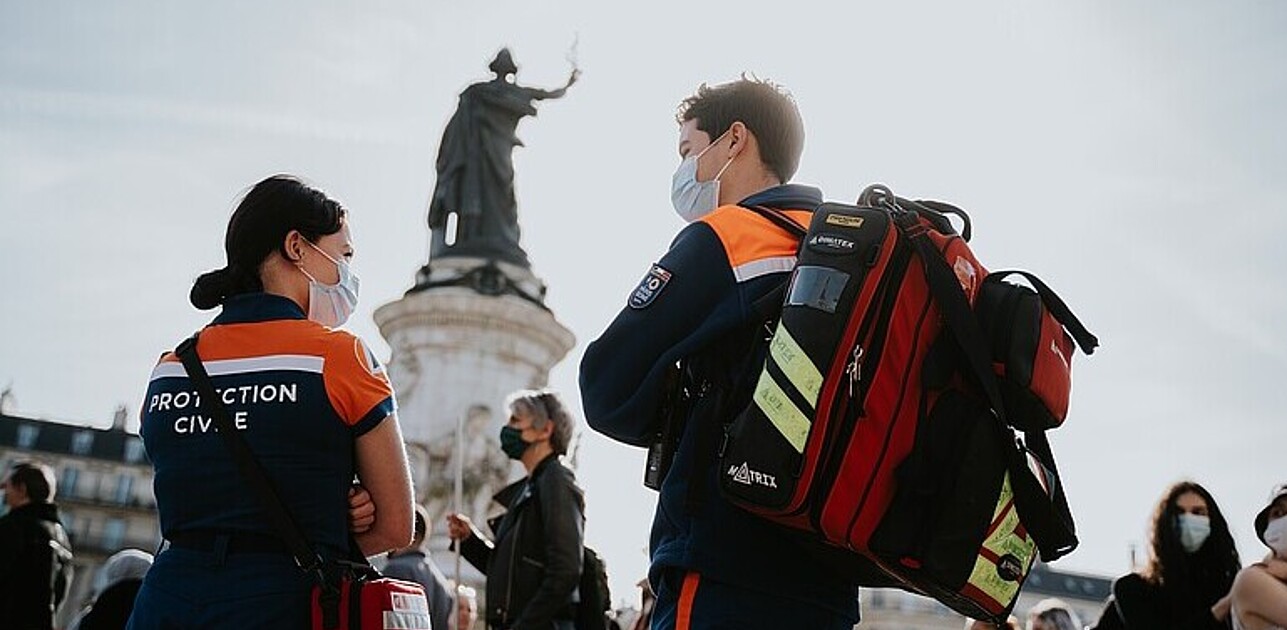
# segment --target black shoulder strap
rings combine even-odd
[[[986,396],[997,420],[1007,435],[1011,435],[1005,409],[991,364],[984,334],[954,273],[940,252],[930,241],[915,214],[895,207],[893,213],[895,222],[912,243],[921,259],[931,293],[939,305],[942,315],[968,362],[969,371]],[[1047,438],[1042,431],[1024,432],[1025,445],[1053,475],[1045,480],[1050,489],[1046,490],[1030,468],[1027,455],[1017,447],[1007,448],[1008,466],[1017,509],[1025,526],[1036,541],[1043,561],[1049,562],[1070,553],[1078,544],[1072,517]]]
[[[1044,304],[1054,317],[1058,321],[1067,329],[1083,352],[1088,355],[1092,354],[1099,344],[1097,337],[1090,332],[1072,312],[1063,300],[1041,280],[1032,274],[1024,271],[1016,270],[1006,270],[991,272],[984,281],[1000,281],[1010,275],[1019,275],[1025,278],[1034,288]]]
[[[807,232],[807,228],[801,225],[783,211],[768,206],[760,205],[755,206],[747,206],[747,208],[758,214],[794,236],[798,239],[803,239]]]
[[[302,531],[286,509],[273,484],[245,441],[239,433],[216,391],[197,352],[198,333],[181,343],[176,350],[191,381],[197,389],[203,409],[212,415],[218,434],[236,462],[239,473],[255,494],[262,508],[282,539],[289,548],[298,565],[308,573],[320,576],[322,560],[319,554],[312,549]]]

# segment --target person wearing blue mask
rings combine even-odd
[[[1282,630],[1287,627],[1287,484],[1279,484],[1271,491],[1267,505],[1255,517],[1254,526],[1257,537],[1270,549],[1270,553],[1262,560],[1242,569],[1235,580],[1232,592],[1232,617],[1234,630]]]
[[[748,401],[764,357],[765,317],[755,305],[773,298],[795,264],[799,238],[787,221],[806,227],[823,196],[817,188],[792,183],[805,143],[803,121],[795,102],[785,90],[770,82],[746,77],[719,85],[703,85],[680,105],[678,150],[680,162],[671,180],[672,208],[686,224],[657,263],[652,264],[617,316],[585,352],[578,377],[589,426],[617,441],[650,449],[646,483],[660,492],[651,532],[649,581],[657,597],[651,624],[654,629],[759,628],[851,629],[858,618],[857,587],[826,559],[818,544],[733,506],[719,494],[715,461],[723,428]]]
[[[449,537],[459,545],[464,558],[487,575],[485,621],[492,630],[574,630],[577,612],[584,543],[584,497],[573,473],[558,459],[566,454],[574,429],[574,419],[556,393],[549,391],[523,390],[511,395],[506,404],[511,416],[499,435],[503,453],[522,464],[528,475],[497,492],[493,499],[507,508],[505,513],[489,523],[494,540],[481,533],[465,514],[448,514]]]
[[[1142,571],[1125,575],[1114,582],[1112,595],[1095,627],[1104,630],[1115,628],[1138,629],[1169,628],[1181,630],[1200,630],[1228,628],[1230,624],[1230,589],[1241,564],[1228,524],[1210,492],[1196,482],[1182,481],[1171,486],[1154,509],[1151,525],[1150,559]]]
[[[194,307],[222,310],[199,334],[194,348],[234,426],[271,480],[282,503],[314,551],[327,561],[344,561],[407,546],[412,537],[412,491],[392,387],[381,363],[359,338],[341,328],[356,307],[360,285],[349,264],[354,255],[348,212],[336,200],[292,177],[279,175],[262,180],[248,191],[230,217],[224,240],[227,265],[197,277],[188,298]],[[129,627],[135,630],[165,628],[308,627],[313,577],[302,570],[240,471],[235,458],[218,434],[212,411],[176,354],[169,351],[154,368],[141,411],[140,432],[155,473],[154,486],[161,532],[168,544],[156,558],[137,595]],[[354,493],[355,479],[366,489]]]

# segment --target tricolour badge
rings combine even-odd
[[[671,272],[654,263],[648,273],[632,293],[627,304],[634,309],[644,309],[650,305],[667,285],[672,276]]]

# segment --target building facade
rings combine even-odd
[[[66,625],[91,595],[94,576],[107,557],[119,550],[132,547],[154,553],[161,541],[152,488],[152,470],[139,436],[124,430],[125,412],[119,409],[111,429],[98,429],[0,413],[0,466],[6,473],[13,464],[22,461],[36,461],[52,466],[58,479],[54,498],[73,546],[75,571],[73,584],[66,603],[59,612],[60,625]]]

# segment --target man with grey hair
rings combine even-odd
[[[1036,603],[1028,612],[1027,630],[1082,630],[1083,626],[1079,617],[1066,602],[1057,598],[1047,598]]]
[[[501,448],[509,458],[520,461],[529,475],[499,491],[493,499],[508,508],[504,515],[488,523],[495,534],[494,542],[477,529],[466,515],[448,514],[449,535],[469,562],[487,574],[485,618],[489,628],[573,630],[579,600],[578,586],[582,568],[584,533],[584,498],[572,472],[558,460],[567,451],[575,423],[563,402],[553,391],[522,390],[511,395],[507,403],[510,416],[500,435]]]
[[[31,462],[21,462],[12,466],[0,483],[7,512],[0,520],[0,620],[4,620],[5,628],[46,630],[52,628],[54,616],[66,597],[72,579],[71,546],[53,501],[55,485],[54,473],[48,465]]]

